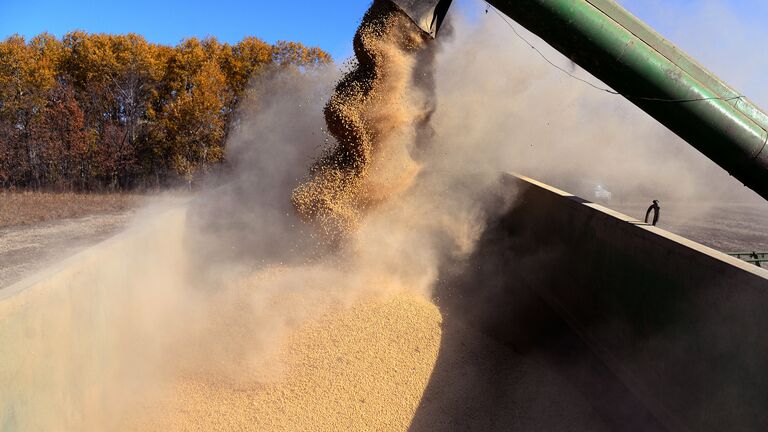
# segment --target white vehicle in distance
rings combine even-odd
[[[612,193],[606,189],[600,184],[599,184],[595,186],[594,191],[594,196],[595,200],[605,201],[609,201],[612,197]]]

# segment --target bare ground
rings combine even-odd
[[[141,195],[116,193],[108,194],[93,194],[34,192],[0,192],[0,288],[7,286],[50,265],[55,262],[109,237],[117,232],[128,223],[137,207],[147,199]]]
[[[97,214],[80,218],[52,221],[35,224],[0,228],[0,289],[24,278],[58,261],[119,232],[132,219],[133,211],[125,210],[118,213]]]
[[[99,214],[122,213],[137,207],[146,197],[138,194],[116,193],[93,194],[64,192],[60,193],[50,192],[0,192],[0,229],[17,226],[38,224],[42,222],[79,218]]]

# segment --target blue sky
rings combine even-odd
[[[172,45],[187,37],[212,35],[225,42],[234,42],[246,35],[254,35],[271,43],[280,39],[297,40],[306,44],[320,46],[332,53],[338,61],[351,54],[350,41],[359,20],[368,4],[368,0],[297,0],[290,2],[283,0],[266,1],[262,0],[133,0],[129,2],[106,0],[0,0],[0,39],[15,33],[30,36],[46,31],[58,36],[75,29],[97,32],[120,33],[133,32],[141,34],[151,41]],[[763,27],[768,20],[768,2],[763,0],[619,0],[626,7],[666,35],[674,34],[678,28],[678,19],[691,9],[697,9],[716,3],[726,5],[738,22]],[[457,10],[477,9],[477,4],[469,0],[455,0],[458,5]],[[688,22],[683,24],[689,29],[697,23]]]
[[[58,36],[75,29],[91,32],[122,33],[132,32],[140,34],[152,41],[172,45],[187,37],[212,35],[225,42],[235,42],[247,35],[257,36],[271,43],[281,39],[300,41],[307,44],[320,46],[337,56],[344,56],[349,49],[351,36],[367,6],[367,1],[339,0],[297,0],[293,2],[282,0],[138,0],[124,1],[102,0],[0,0],[0,39],[15,33],[30,36],[46,31]]]

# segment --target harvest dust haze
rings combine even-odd
[[[447,164],[430,170],[430,119],[435,109],[434,64],[437,44],[389,1],[376,0],[366,14],[353,40],[358,64],[337,82],[329,98],[323,90],[333,77],[321,69],[306,76],[282,72],[254,85],[256,89],[269,88],[271,92],[243,107],[243,127],[229,144],[236,165],[233,182],[192,205],[190,243],[198,298],[185,314],[192,330],[181,335],[172,357],[178,373],[168,375],[168,392],[138,410],[142,413],[125,427],[129,430],[203,430],[220,427],[254,430],[336,430],[353,425],[404,431],[413,417],[438,352],[440,315],[427,299],[442,261],[468,255],[485,219],[477,198],[492,185],[496,176],[473,172]],[[305,175],[306,161],[316,156],[323,120],[333,141]],[[216,414],[231,409],[232,417]]]
[[[448,40],[437,72],[432,61],[438,44],[424,37],[412,22],[387,2],[376,1],[361,23],[353,44],[359,64],[334,85],[336,75],[320,70],[307,77],[282,73],[254,83],[257,94],[265,94],[252,106],[244,105],[242,127],[228,146],[236,171],[233,183],[198,203],[192,254],[203,255],[202,276],[195,278],[205,300],[189,321],[200,324],[200,331],[180,342],[190,363],[168,379],[170,389],[155,406],[142,410],[141,420],[170,430],[219,425],[247,430],[285,430],[298,424],[333,430],[359,424],[345,421],[357,409],[379,416],[365,424],[400,430],[406,428],[429,364],[435,361],[440,318],[429,302],[402,300],[431,294],[442,267],[470,255],[489,215],[484,200],[497,185],[497,171],[510,169],[575,180],[593,172],[616,182],[619,190],[636,191],[645,180],[654,188],[673,183],[678,194],[686,196],[714,172],[683,143],[673,143],[673,157],[654,165],[670,137],[621,100],[607,98],[562,78],[541,62],[526,61],[528,51],[510,41],[509,31],[501,22],[477,27],[464,21],[454,22],[463,39]],[[377,390],[365,380],[332,379],[344,368],[353,368],[364,377],[386,375],[386,379],[400,379],[402,372],[420,383]],[[424,322],[428,333],[392,324],[378,334],[387,340],[352,341],[349,330],[391,321]],[[391,367],[388,346],[403,346],[402,368]],[[316,160],[324,125],[334,144]],[[387,410],[394,394],[402,394],[402,411]],[[402,343],[417,332],[422,343],[411,345]],[[648,144],[644,148],[627,139],[628,128],[635,139]],[[514,203],[501,202],[494,209],[502,213]],[[440,132],[431,146],[430,125]],[[435,72],[443,90],[434,93]],[[696,172],[680,169],[692,160]],[[364,355],[357,344],[372,344]],[[596,127],[595,118],[612,119]],[[321,395],[308,402],[307,394]],[[304,169],[314,159],[308,176]]]
[[[252,84],[256,97],[243,102],[237,128],[226,145],[233,172],[224,186],[196,198],[185,215],[172,220],[173,236],[158,229],[152,235],[170,244],[160,251],[142,250],[142,243],[126,249],[120,262],[102,271],[95,263],[83,278],[89,282],[120,287],[133,302],[115,298],[122,338],[110,341],[104,367],[115,372],[103,384],[107,389],[100,403],[109,407],[96,415],[81,406],[70,430],[305,430],[339,430],[350,429],[406,430],[444,341],[441,312],[428,300],[443,268],[471,254],[490,214],[486,202],[498,186],[498,171],[512,169],[536,176],[579,178],[593,172],[631,192],[648,183],[656,190],[671,184],[685,197],[712,176],[728,178],[676,141],[670,157],[653,166],[670,137],[624,102],[591,93],[529,58],[529,49],[516,43],[503,23],[475,25],[464,20],[444,24],[440,42],[429,39],[388,1],[376,0],[364,18],[353,42],[358,62],[340,81],[337,71],[325,67],[303,73],[287,70],[264,75]],[[61,366],[61,375],[79,377],[78,362]],[[495,202],[494,211],[505,212],[514,202]],[[333,146],[325,150],[317,148],[326,137],[326,128]],[[461,37],[445,39],[450,24]],[[357,423],[358,408],[372,421]],[[564,393],[557,385],[546,398]],[[183,249],[180,241],[179,223],[184,223]],[[693,159],[694,170],[682,169]],[[495,375],[485,382],[498,384]]]

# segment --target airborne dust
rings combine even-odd
[[[338,82],[321,112],[331,143],[311,165],[308,176],[297,169],[307,167],[302,161],[315,151],[317,126],[289,128],[285,130],[312,130],[311,138],[276,134],[276,142],[295,140],[313,151],[270,153],[268,138],[259,146],[261,159],[268,159],[269,167],[248,166],[254,150],[242,150],[243,176],[195,209],[199,232],[190,243],[205,251],[201,289],[218,288],[205,296],[202,317],[193,312],[192,321],[202,323],[191,343],[182,342],[181,375],[171,382],[171,393],[129,428],[144,430],[205,430],[215,427],[233,428],[248,425],[247,430],[338,430],[350,427],[406,430],[415,412],[439,350],[441,317],[435,306],[426,299],[444,257],[468,255],[480,230],[481,213],[470,199],[493,182],[473,173],[471,186],[451,169],[425,170],[416,156],[425,150],[431,136],[429,120],[434,111],[434,61],[438,45],[390,1],[376,0],[364,17],[353,41],[357,63]],[[269,88],[287,90],[276,100],[260,100],[256,117],[234,142],[235,150],[250,145],[252,134],[263,133],[260,117],[274,130],[273,116],[301,117],[286,107],[310,106],[319,99],[313,87],[300,84],[306,79],[282,74],[269,79]],[[223,216],[217,208],[238,209]],[[211,250],[223,251],[220,257],[212,258]],[[261,228],[254,230],[254,220],[261,220]],[[322,73],[314,78],[321,82],[327,79]]]
[[[508,30],[502,25],[473,28],[463,21],[464,40],[453,44],[444,57],[442,112],[435,112],[434,55],[447,36],[433,42],[389,2],[377,0],[365,16],[353,42],[357,62],[328,95],[317,89],[331,87],[334,77],[320,72],[310,79],[282,74],[254,84],[256,89],[272,89],[255,107],[244,107],[247,122],[230,143],[231,157],[240,164],[236,181],[201,207],[213,216],[202,221],[200,250],[216,251],[218,262],[206,254],[203,289],[217,288],[205,300],[203,317],[192,316],[203,328],[193,339],[195,347],[184,346],[187,357],[196,359],[174,382],[167,400],[148,412],[143,430],[203,430],[217,427],[252,430],[352,429],[407,430],[419,403],[440,348],[442,319],[429,301],[424,301],[438,277],[441,264],[470,254],[486,220],[482,196],[497,185],[497,171],[514,167],[527,173],[540,172],[551,178],[578,179],[591,172],[613,182],[617,190],[636,191],[639,177],[656,189],[671,182],[685,196],[714,171],[683,144],[672,144],[675,157],[656,162],[669,137],[622,101],[608,99],[568,82],[539,62],[519,62],[528,54],[508,41]],[[316,159],[322,128],[328,132],[331,145]],[[607,121],[595,128],[594,117],[616,115],[627,121]],[[430,146],[430,125],[441,131],[439,145]],[[650,143],[644,148],[627,142],[628,125],[634,140]],[[699,172],[690,174],[679,168],[691,160]],[[376,383],[402,383],[384,389]],[[513,203],[501,203],[501,212]]]
[[[276,72],[253,83],[257,99],[243,103],[239,128],[228,141],[228,156],[235,168],[228,184],[197,199],[188,211],[183,254],[174,248],[152,262],[153,253],[136,246],[113,274],[88,273],[102,284],[128,285],[126,273],[144,282],[139,303],[119,306],[126,311],[125,336],[104,357],[131,371],[129,388],[120,380],[105,382],[106,396],[115,404],[105,424],[87,419],[78,430],[310,430],[321,423],[327,431],[367,427],[382,430],[406,430],[422,396],[440,348],[442,318],[428,297],[444,262],[470,254],[486,220],[482,197],[496,185],[500,168],[552,179],[581,179],[588,172],[615,186],[615,191],[638,192],[638,185],[690,195],[713,176],[727,180],[726,176],[627,105],[568,82],[541,62],[529,61],[529,49],[516,44],[503,24],[477,26],[455,19],[460,38],[430,40],[388,1],[376,0],[364,18],[353,42],[358,63],[339,81],[336,71]],[[440,72],[433,68],[440,44],[451,46],[442,53]],[[439,145],[430,146],[431,124],[440,132]],[[435,73],[443,85],[436,111]],[[595,118],[620,119],[595,126]],[[331,145],[321,149],[324,129]],[[378,422],[365,424],[363,414]]]

